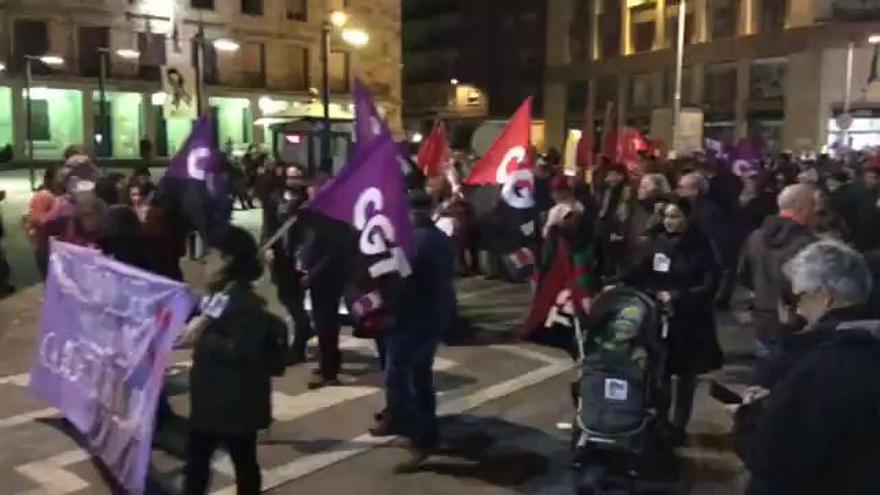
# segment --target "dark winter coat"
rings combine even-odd
[[[271,345],[271,327],[264,307],[265,303],[249,286],[237,285],[230,290],[228,303],[220,317],[212,321],[196,342],[193,354],[193,366],[190,376],[191,406],[190,423],[201,431],[222,434],[246,434],[268,427],[271,420],[271,374],[267,364],[267,353]]]
[[[720,269],[710,242],[697,225],[691,225],[687,233],[682,236],[673,236],[665,232],[659,234],[653,241],[646,257],[634,268],[622,278],[623,283],[654,293],[668,290],[672,295],[672,315],[669,322],[669,362],[670,372],[676,374],[702,374],[719,368],[723,363],[723,354],[718,342],[713,303],[720,279]],[[668,266],[664,267],[663,259],[668,260]]]
[[[880,493],[880,380],[876,379],[880,372],[880,321],[850,323],[858,329],[835,330],[832,338],[807,356],[782,379],[764,401],[754,429],[746,433],[739,451],[752,475],[748,495],[862,495]],[[873,335],[862,329],[873,329]]]
[[[397,313],[397,331],[424,332],[427,337],[441,337],[450,327],[455,310],[456,301],[454,283],[455,255],[454,246],[451,239],[438,229],[428,217],[415,222],[413,232],[414,255],[412,261],[412,274],[403,281]]]
[[[776,312],[779,303],[788,291],[788,283],[782,271],[783,265],[802,249],[817,240],[810,229],[790,219],[778,216],[774,216],[766,219],[763,225],[749,236],[745,246],[740,266],[740,273],[742,284],[755,292],[755,309]]]
[[[859,185],[847,184],[829,195],[829,203],[834,213],[843,221],[848,238],[857,249],[862,250],[870,249],[875,240],[875,235],[878,225],[874,222],[878,217],[871,215],[874,204],[868,190]]]
[[[773,348],[768,356],[757,363],[755,384],[767,389],[771,389],[784,378],[801,362],[813,352],[831,340],[838,325],[844,322],[858,320],[869,316],[864,306],[854,306],[830,311],[808,330],[787,333],[782,339],[780,345]]]

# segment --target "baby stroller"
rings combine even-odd
[[[667,314],[651,296],[632,288],[622,287],[602,293],[594,300],[589,316],[577,325],[577,336],[580,352],[580,372],[578,382],[573,384],[572,393],[576,406],[576,415],[573,427],[573,443],[576,493],[584,495],[615,493],[634,493],[641,463],[658,444],[659,422],[656,414],[658,402],[664,393],[661,386],[666,358],[665,340]]]

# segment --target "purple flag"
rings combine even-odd
[[[386,134],[378,137],[367,146],[359,146],[343,169],[314,195],[316,196],[303,207],[353,226],[360,233],[358,241],[359,251],[368,258],[370,275],[374,278],[396,271],[406,278],[411,271],[407,256],[412,254],[412,229],[408,216],[409,211],[404,176],[397,160],[397,148],[390,135]]]
[[[195,180],[205,183],[211,196],[218,197],[226,194],[225,183],[221,168],[222,157],[215,142],[214,127],[210,117],[202,116],[195,123],[191,133],[179,151],[171,158],[165,177]]]
[[[380,116],[369,91],[360,80],[356,78],[354,84],[355,126],[355,130],[356,146],[363,147],[370,143],[375,139],[379,137],[391,134],[386,122]]]
[[[59,410],[86,438],[92,453],[100,458],[127,493],[138,495],[144,491],[150,454],[156,404],[173,345],[195,301],[185,285],[143,271],[111,259],[94,250],[53,240],[38,345],[31,373],[30,392]]]
[[[168,168],[160,183],[166,205],[176,219],[185,222],[187,229],[197,231],[209,242],[214,239],[230,224],[232,206],[227,189],[227,178],[223,168],[223,156],[216,146],[213,123],[210,118],[203,116],[197,120],[190,135],[181,148],[170,161]]]

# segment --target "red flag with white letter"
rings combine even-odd
[[[446,173],[451,156],[451,153],[447,137],[445,125],[442,121],[437,121],[434,126],[430,134],[419,150],[417,157],[417,162],[420,169],[428,177],[440,176]]]
[[[500,184],[507,182],[507,178],[513,171],[531,168],[528,151],[530,144],[531,105],[533,97],[528,97],[512,117],[504,131],[480,160],[474,166],[470,175],[463,183],[471,185]]]

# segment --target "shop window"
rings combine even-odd
[[[288,20],[304,22],[308,20],[308,11],[307,0],[286,0],[286,19]]]
[[[140,53],[138,75],[139,78],[154,81],[159,80],[160,70],[161,66],[166,65],[166,40],[164,34],[154,33],[138,33],[138,49]]]
[[[49,102],[46,100],[37,100],[35,99],[31,101],[31,139],[34,141],[51,141],[51,131],[49,111]]]
[[[246,15],[257,16],[262,16],[264,12],[263,9],[263,0],[241,0],[241,9],[242,13]]]
[[[15,20],[13,27],[13,44],[14,62],[13,70],[19,70],[24,67],[24,55],[42,55],[47,53],[49,49],[49,43],[46,23],[42,21],[26,20]],[[34,69],[41,69],[39,62],[33,65]]]
[[[214,0],[191,0],[191,7],[197,9],[214,10],[215,6],[214,5]]]
[[[787,6],[786,7],[787,0],[762,0],[759,15],[759,24],[760,32],[765,33],[770,33],[782,31],[785,26]]]
[[[78,43],[79,75],[86,77],[99,77],[100,67],[100,60],[99,49],[108,49],[110,45],[109,38],[109,27],[99,27],[83,26],[78,28]],[[107,64],[106,73],[111,74],[110,65],[112,57],[107,56],[105,61]]]
[[[710,39],[717,40],[736,36],[737,32],[738,17],[739,7],[738,2],[731,0],[712,0],[710,15],[710,24],[711,28]]]

